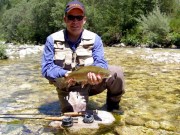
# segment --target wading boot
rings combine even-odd
[[[106,103],[107,111],[117,114],[122,115],[124,114],[124,112],[121,107],[120,108],[119,102],[108,102]]]

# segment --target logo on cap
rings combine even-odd
[[[85,10],[83,4],[77,0],[75,0],[73,1],[68,3],[66,7],[65,12],[66,13],[75,8],[79,8],[80,9],[84,12]]]

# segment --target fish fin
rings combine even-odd
[[[81,69],[82,68],[84,67],[81,66],[77,66],[76,68],[75,66],[75,71],[77,71]]]
[[[87,83],[87,81],[82,81],[81,84],[81,88],[85,88],[84,87]]]
[[[57,78],[55,79],[56,85],[54,85],[60,89],[65,88],[67,85],[66,81],[64,77],[60,78]]]
[[[83,84],[82,83],[81,88],[84,88],[85,85]]]

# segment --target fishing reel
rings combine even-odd
[[[67,118],[63,118],[62,122],[62,126],[65,127],[69,127],[73,126],[73,118],[71,117],[65,117]]]
[[[94,121],[94,116],[92,114],[88,113],[87,112],[84,116],[83,122],[86,123],[93,123]]]

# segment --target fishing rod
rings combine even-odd
[[[25,116],[27,117],[17,116],[0,116],[0,118],[4,118],[5,120],[5,118],[18,119],[39,119],[50,120],[57,121],[61,121],[65,118],[67,118],[67,116],[53,117],[29,117]],[[73,118],[73,120],[78,120],[78,118]]]
[[[68,112],[64,113],[60,113],[60,116],[53,116],[49,117],[51,116],[46,117],[42,116],[37,117],[34,115],[43,115],[38,113],[37,114],[33,114],[29,113],[20,114],[14,113],[15,114],[10,113],[6,113],[0,114],[0,118],[5,118],[20,119],[38,119],[51,120],[55,120],[60,121],[67,117],[74,117],[81,116],[85,115],[85,112]],[[72,118],[75,120],[78,118]],[[31,116],[26,116],[28,115],[33,115]]]
[[[61,112],[42,112],[40,113],[0,113],[0,115],[58,115],[62,116],[64,114]]]
[[[61,113],[63,112],[57,113],[48,113],[45,115],[54,115],[67,116],[81,116],[85,115],[86,112],[84,111],[80,111],[82,112],[69,112]],[[44,115],[40,113],[1,113],[0,115],[6,115],[4,116],[11,115]]]
[[[33,116],[36,115],[42,115],[38,113],[36,114],[27,113],[21,114],[19,114],[15,113],[17,114],[13,113],[15,114],[8,113],[0,114],[0,118],[7,118],[22,119],[38,119],[51,120],[55,120],[60,121],[64,119],[64,118],[71,117],[84,116],[88,113],[86,111],[83,111],[79,112],[70,112],[60,113],[60,116],[53,116],[49,117],[51,116],[46,117],[42,116],[36,117]],[[97,115],[97,114],[98,113],[96,109],[92,114],[97,118],[95,119],[102,121]],[[26,116],[28,115],[33,115],[31,116]],[[78,118],[74,118],[72,119],[76,119]]]

